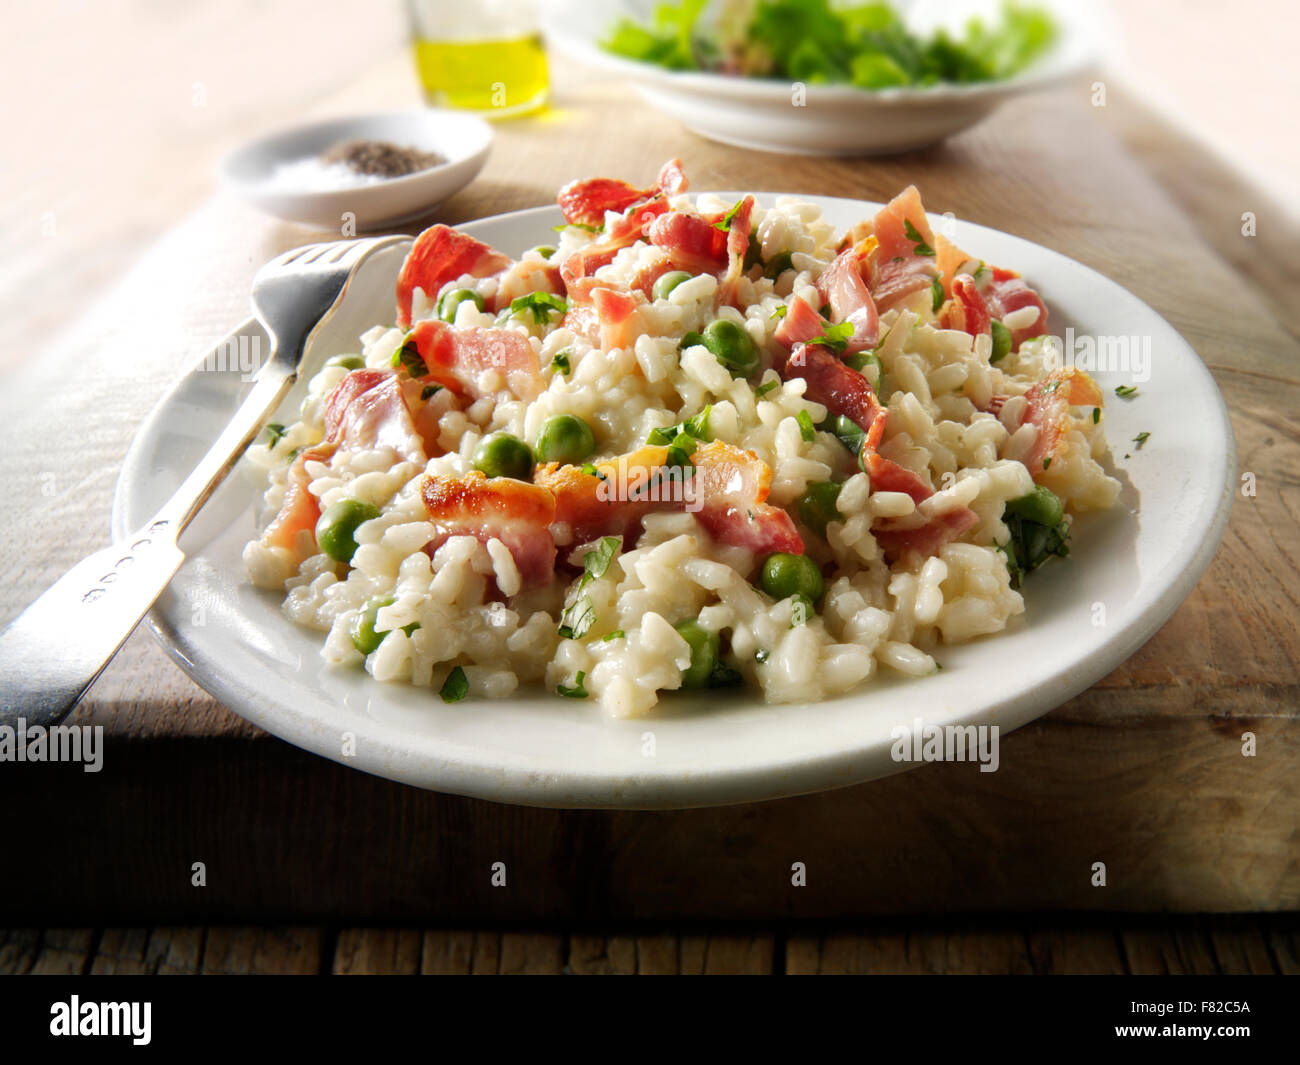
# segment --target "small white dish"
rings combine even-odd
[[[1093,64],[1102,50],[1104,18],[1091,0],[1036,0],[1036,6],[1047,8],[1058,22],[1057,42],[1029,68],[1011,79],[987,83],[865,90],[848,85],[796,85],[784,80],[724,76],[711,73],[673,71],[608,53],[598,43],[622,14],[646,23],[646,5],[622,0],[561,0],[551,6],[545,27],[548,42],[576,60],[631,80],[646,101],[704,137],[730,145],[779,153],[854,156],[896,153],[928,146],[977,123],[1011,97],[1058,83]],[[988,5],[960,3],[943,5],[940,19],[910,19],[917,30],[943,25],[959,27],[970,13],[987,11]]]
[[[339,231],[350,219],[358,232],[391,226],[421,217],[469,183],[481,170],[489,154],[493,137],[490,125],[475,116],[445,109],[423,109],[410,111],[335,118],[274,133],[245,144],[228,155],[219,166],[222,181],[250,203],[282,219]],[[297,188],[284,179],[281,167],[317,157],[339,143],[353,140],[375,140],[436,153],[445,158],[446,163],[404,176],[325,190],[306,180]]]
[[[1234,440],[1223,399],[1202,360],[1162,317],[1120,285],[1057,252],[982,226],[956,220],[949,234],[967,252],[1024,272],[1050,307],[1053,332],[1071,328],[1081,337],[1139,338],[1149,346],[1149,381],[1133,401],[1113,399],[1113,387],[1135,379],[1118,369],[1093,372],[1107,396],[1106,430],[1123,490],[1115,509],[1079,519],[1068,558],[1042,567],[1025,584],[1026,613],[997,635],[938,650],[942,671],[919,679],[880,677],[842,696],[815,703],[770,705],[756,691],[667,695],[649,718],[611,721],[589,702],[562,699],[540,688],[522,688],[506,699],[444,704],[431,690],[377,682],[362,670],[331,667],[320,656],[322,634],[293,625],[280,610],[281,596],[252,587],[240,558],[244,544],[258,534],[254,510],[264,482],[241,462],[181,539],[188,558],[150,616],[156,632],[181,669],[239,715],[300,747],[376,775],[439,791],[536,806],[640,808],[693,807],[770,799],[860,783],[910,767],[892,757],[896,727],[991,725],[1006,733],[1051,710],[1109,673],[1145,643],[1189,594],[1213,557],[1226,524],[1236,483]],[[114,499],[113,534],[122,538],[156,511],[225,427],[246,385],[237,369],[216,373],[207,357],[160,402],[141,427],[126,458]],[[408,246],[401,241],[367,259],[335,313],[321,325],[280,421],[300,405],[306,381],[329,355],[357,350],[360,332],[394,315],[394,283]],[[458,228],[512,255],[546,240],[562,214],[552,206],[484,219]],[[804,195],[841,231],[878,210],[879,204]],[[251,318],[231,335],[269,343]],[[646,733],[654,735],[654,757],[646,757]],[[1140,452],[1132,439],[1149,432]]]

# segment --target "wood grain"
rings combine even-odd
[[[898,920],[816,933],[803,930],[788,935],[770,930],[695,932],[629,929],[610,933],[350,927],[335,931],[328,928],[107,927],[99,930],[53,928],[0,931],[0,974],[84,974],[313,973],[310,961],[319,960],[320,971],[340,975],[558,975],[769,975],[899,974],[922,975],[1175,974],[1266,975],[1296,972],[1296,938],[1300,915],[1207,915],[1151,917],[1117,914],[1081,924],[1067,915],[1041,915],[1025,926],[951,918]],[[217,956],[205,958],[209,943]]]
[[[935,148],[881,161],[778,157],[708,143],[642,105],[627,89],[566,69],[551,112],[497,126],[498,141],[483,176],[430,216],[450,223],[550,201],[560,183],[597,171],[646,182],[664,158],[681,154],[697,187],[745,187],[880,199],[915,181],[930,207],[1053,246],[1112,277],[1163,313],[1207,361],[1231,409],[1241,470],[1256,475],[1256,495],[1238,497],[1221,551],[1197,588],[1160,633],[1092,689],[1003,741],[1003,769],[988,776],[942,765],[841,792],[722,810],[648,814],[514,809],[403,788],[303,754],[251,727],[190,682],[139,632],[93,688],[74,721],[106,726],[108,768],[96,777],[57,767],[4,766],[0,798],[41,807],[62,829],[14,841],[11,861],[31,874],[0,882],[0,902],[32,921],[395,921],[410,929],[438,922],[823,918],[947,911],[956,897],[972,912],[1027,910],[1240,910],[1300,908],[1300,801],[1293,783],[1300,758],[1300,572],[1300,345],[1246,280],[1093,112],[1083,83],[1014,102],[984,124]],[[0,414],[11,456],[5,488],[26,506],[0,517],[0,623],[106,537],[113,486],[132,433],[171,381],[245,315],[249,280],[260,261],[320,234],[269,220],[223,195],[202,204],[136,260],[119,249],[124,228],[160,233],[152,212],[179,212],[206,192],[180,136],[170,157],[184,185],[158,201],[114,183],[104,223],[60,231],[80,254],[41,245],[18,259],[14,281],[43,275],[54,260],[85,259],[67,278],[88,294],[67,309],[47,286],[30,289],[31,312],[15,313],[17,346],[36,353],[6,371]],[[332,952],[306,932],[263,933],[210,930],[201,968],[238,971],[263,962],[303,971],[413,965],[413,932]],[[772,942],[710,946],[637,937],[568,950],[569,967],[693,970],[770,962]],[[566,957],[553,941],[420,933],[421,971],[552,969]],[[350,57],[343,90],[317,95],[316,113],[415,103],[410,66],[379,39],[366,63]],[[943,940],[878,946],[890,959],[961,966],[965,946]],[[477,872],[499,857],[535,873],[527,891],[485,897]],[[1201,966],[1201,946],[1134,940],[1142,964]],[[94,943],[73,938],[65,948],[38,943],[35,966],[87,966]],[[135,933],[116,943],[104,965],[164,965],[163,956]],[[247,133],[249,107],[223,110],[222,134],[192,132],[207,163],[217,143]],[[990,942],[982,954],[1033,967],[1063,948],[1047,939],[1023,956]],[[310,88],[267,88],[297,117]],[[209,886],[196,892],[187,872],[195,859],[209,863]],[[809,863],[809,888],[789,887],[790,861]],[[1077,963],[1114,965],[1101,939]],[[1098,859],[1108,864],[1108,887],[1092,888],[1087,871]],[[1242,757],[1241,735],[1256,733],[1258,754]],[[28,958],[18,940],[2,948]]]

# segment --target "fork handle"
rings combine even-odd
[[[267,367],[216,442],[163,508],[135,534],[80,561],[27,608],[0,635],[0,723],[15,726],[19,717],[29,726],[56,724],[71,710],[168,585],[185,558],[177,540],[187,524],[229,472],[236,460],[283,398],[296,376]]]

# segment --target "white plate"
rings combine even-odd
[[[223,181],[241,196],[268,213],[284,219],[340,232],[346,212],[353,214],[358,232],[420,218],[469,183],[481,171],[490,151],[493,135],[486,121],[462,112],[429,108],[412,111],[335,118],[274,133],[245,144],[226,157],[218,168]],[[381,140],[440,154],[447,163],[405,176],[366,185],[330,190],[311,188],[287,188],[270,179],[279,165],[315,157],[341,142],[355,139]]]
[[[792,82],[674,71],[613,55],[598,46],[620,14],[632,12],[642,23],[657,0],[638,3],[627,0],[562,0],[549,8],[546,24],[547,41],[575,59],[631,80],[648,103],[705,137],[729,144],[771,152],[849,156],[896,153],[927,146],[978,122],[1012,96],[1057,83],[1093,63],[1104,46],[1103,17],[1092,0],[1036,0],[1037,4],[1051,10],[1060,27],[1057,42],[1027,70],[1005,82],[866,90],[844,85],[807,85],[796,107]],[[997,4],[972,2],[908,5],[909,22],[922,31],[940,24],[960,29],[971,12],[997,11]]]
[[[970,253],[1021,271],[1041,290],[1059,330],[1150,338],[1153,372],[1136,399],[1109,403],[1106,427],[1124,487],[1118,508],[1077,522],[1070,559],[1049,563],[1026,582],[1026,613],[1001,635],[937,651],[943,670],[928,678],[874,682],[849,695],[810,705],[767,705],[752,694],[666,695],[655,718],[609,722],[594,705],[531,690],[507,700],[444,704],[430,690],[380,684],[362,672],[328,667],[319,656],[322,635],[293,626],[279,611],[280,597],[251,587],[240,562],[241,547],[256,534],[254,507],[262,486],[242,463],[184,537],[189,558],[151,616],[164,642],[184,671],[236,712],[291,743],[372,773],[428,788],[506,802],[569,807],[684,807],[758,800],[854,784],[904,769],[891,758],[891,729],[923,715],[927,724],[997,724],[1004,733],[1050,710],[1110,672],[1152,635],[1191,590],[1213,556],[1227,519],[1235,473],[1234,444],[1222,398],[1204,364],[1168,323],[1124,288],[1057,253],[984,227],[957,222],[952,237]],[[114,535],[121,537],[147,519],[208,446],[236,403],[239,375],[195,369],[149,415],[127,457],[114,500]],[[405,243],[369,260],[310,356],[309,371],[334,352],[356,350],[359,332],[394,315],[393,285]],[[512,254],[550,239],[560,211],[546,207],[488,219],[462,228]],[[878,205],[808,196],[841,229],[870,214]],[[1107,392],[1129,377],[1101,371],[1096,376]],[[1152,434],[1140,452],[1127,442],[1143,430]],[[654,733],[654,757],[643,755],[645,733]],[[343,754],[347,733],[355,737],[355,755]],[[249,321],[235,335],[260,335]]]

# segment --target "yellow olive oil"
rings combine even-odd
[[[415,61],[426,99],[431,105],[479,111],[486,117],[515,115],[538,109],[546,103],[548,89],[548,72],[545,54],[540,36],[533,34],[519,37],[487,40],[430,40],[417,37],[414,43]]]

